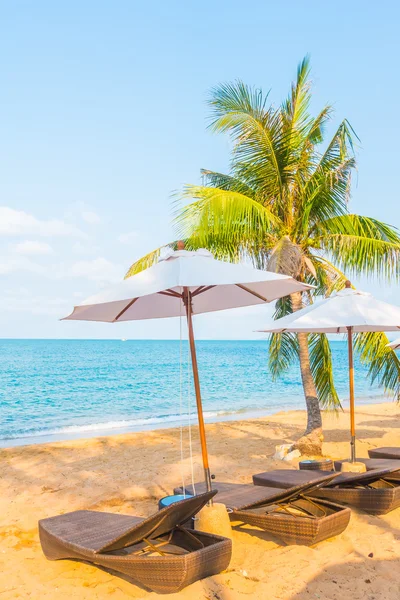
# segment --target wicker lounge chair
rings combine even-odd
[[[368,451],[370,458],[383,459],[396,459],[400,460],[400,447],[384,447],[380,448],[376,448]]]
[[[39,531],[43,552],[48,559],[53,560],[66,558],[83,560],[129,576],[137,584],[159,593],[168,593],[177,592],[195,581],[223,571],[229,565],[232,547],[231,541],[222,537],[186,529],[180,525],[196,514],[217,492],[210,492],[172,504],[146,519],[125,515],[83,510],[73,512],[39,521]]]
[[[397,469],[397,471],[393,472],[393,476],[397,475],[400,476],[400,460],[393,459],[377,458],[361,459],[357,458],[357,462],[361,462],[365,464],[368,471],[379,469],[392,469],[393,467]],[[334,461],[334,466],[335,470],[340,472],[342,467],[341,466],[343,462],[348,462],[348,458],[347,460],[340,460]]]
[[[400,506],[400,482],[398,476],[398,466],[384,469],[375,469],[362,474],[356,473],[340,473],[331,481],[327,481],[322,485],[307,492],[314,498],[319,498],[342,504],[347,504],[371,514],[385,514]],[[258,474],[253,476],[253,481],[256,486],[264,486],[290,489],[300,481],[304,483],[304,478],[308,473],[310,485],[314,482],[317,475],[323,473],[316,471],[312,472],[293,470],[277,470]]]
[[[213,487],[218,490],[217,501],[226,505],[232,521],[238,521],[258,527],[267,531],[285,543],[290,544],[313,545],[323,540],[341,534],[349,523],[350,515],[349,509],[326,500],[317,500],[308,496],[310,490],[334,478],[335,474],[327,475],[325,471],[311,484],[303,484],[294,486],[289,490],[280,489],[241,484],[213,482]],[[202,491],[204,484],[195,484],[196,492]],[[182,492],[182,488],[175,488],[174,493]],[[189,486],[187,493],[194,492]]]

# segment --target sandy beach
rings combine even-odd
[[[181,481],[179,429],[167,429],[149,432],[126,434],[100,438],[4,449],[0,451],[1,470],[0,491],[0,599],[27,598],[57,600],[73,599],[88,600],[101,599],[150,598],[159,596],[136,587],[128,581],[91,566],[70,561],[49,562],[41,553],[37,529],[38,519],[77,509],[91,509],[146,516],[155,510],[159,498],[170,493]],[[263,531],[234,524],[234,550],[229,570],[219,575],[196,583],[169,598],[229,600],[252,598],[275,600],[344,599],[397,600],[400,596],[400,509],[382,517],[375,517],[353,511],[350,525],[341,536],[322,542],[317,547],[283,546]],[[251,474],[274,468],[292,468],[296,465],[272,460],[275,445],[296,439],[304,428],[305,414],[302,410],[258,419],[209,424],[207,430],[212,471],[218,480],[251,483]],[[356,419],[358,431],[358,456],[367,458],[369,447],[400,445],[400,408],[393,402],[358,407]],[[348,413],[337,416],[324,414],[324,454],[334,459],[348,456]],[[198,481],[202,476],[197,430],[193,427],[195,472]],[[187,457],[183,466],[184,477],[189,483],[190,465]]]

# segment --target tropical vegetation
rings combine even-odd
[[[311,115],[310,104],[312,97],[309,60],[307,56],[299,65],[296,79],[285,102],[275,108],[268,95],[239,81],[220,85],[212,90],[209,102],[211,113],[210,129],[215,132],[228,134],[233,142],[229,174],[202,169],[202,185],[187,185],[176,199],[175,216],[176,239],[183,239],[188,249],[206,247],[218,258],[234,262],[249,261],[257,267],[291,275],[299,280],[317,286],[314,293],[294,294],[276,303],[276,318],[297,310],[321,295],[327,295],[343,287],[347,278],[362,275],[391,279],[400,276],[400,236],[395,228],[372,218],[350,212],[349,205],[352,175],[356,167],[355,145],[358,139],[348,121],[344,120],[332,131],[333,108],[327,104],[315,115]],[[269,359],[270,368],[274,377],[282,376],[294,361],[299,361],[308,415],[307,427],[297,446],[304,452],[320,454],[322,437],[321,407],[338,408],[340,403],[334,382],[330,344],[325,335],[284,333],[271,335]],[[361,360],[369,366],[370,377],[396,396],[400,396],[400,363],[395,353],[386,347],[388,340],[384,334],[358,334],[356,344]],[[164,249],[160,247],[132,265],[127,277],[153,264]]]

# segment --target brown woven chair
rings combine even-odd
[[[392,469],[393,467],[397,469],[397,472],[400,472],[400,460],[392,459],[377,458],[361,459],[357,458],[357,462],[361,462],[365,464],[367,471],[379,469]],[[340,472],[342,467],[342,463],[350,461],[347,459],[345,460],[338,460],[334,461],[335,470]],[[397,473],[393,472],[393,476]]]
[[[400,460],[400,447],[383,447],[381,448],[377,448],[369,450],[368,453],[370,458],[383,459],[396,459]]]
[[[80,559],[129,576],[135,583],[158,593],[167,593],[178,592],[186,586],[200,579],[219,573],[228,567],[230,561],[232,548],[231,540],[218,536],[186,529],[180,526],[194,515],[216,494],[216,490],[174,503],[146,519],[131,516],[109,513],[81,510],[39,521],[39,531],[42,548],[45,555],[49,560],[64,559]]]
[[[258,527],[267,531],[285,543],[290,544],[313,545],[323,540],[341,534],[349,523],[351,510],[326,500],[318,500],[309,497],[309,488],[314,488],[322,483],[332,480],[336,474],[327,475],[325,471],[313,484],[302,484],[294,486],[289,490],[249,485],[213,482],[213,486],[218,490],[217,501],[226,505],[232,521],[238,521]],[[195,484],[196,492],[202,491],[204,484]],[[182,493],[182,488],[175,488],[175,493]],[[190,486],[186,492],[193,492]],[[316,472],[312,470],[311,475]]]
[[[349,505],[374,515],[385,514],[400,506],[400,483],[397,466],[385,469],[375,469],[362,474],[346,472],[338,474],[332,481],[327,481],[320,486],[308,492],[312,497]],[[304,478],[308,473],[310,484],[314,483],[318,472],[290,470],[277,470],[258,474],[253,476],[253,483],[257,486],[277,487],[290,489],[300,482],[304,482]]]

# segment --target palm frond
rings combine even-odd
[[[283,183],[282,178],[286,164],[285,161],[287,157],[285,141],[285,133],[282,128],[281,112],[270,107],[266,109],[267,96],[264,96],[260,89],[251,88],[239,81],[231,84],[223,84],[213,89],[209,103],[212,109],[211,123],[210,127],[215,131],[224,132],[229,132],[235,143],[234,161],[245,162],[253,165],[253,171],[258,172],[259,185],[264,187],[269,197],[281,197]]]
[[[344,119],[340,124],[325,151],[322,155],[316,167],[315,172],[330,170],[333,164],[337,166],[349,157],[349,155],[353,155],[354,149],[354,137],[358,138],[347,119]]]
[[[321,221],[341,216],[347,213],[347,206],[350,194],[351,174],[355,167],[355,159],[350,150],[350,143],[346,137],[343,141],[343,133],[344,123],[342,123],[333,137],[326,151],[319,161],[310,177],[298,181],[301,198],[299,209],[300,218],[296,230],[303,235],[312,231],[313,226],[317,226]],[[317,157],[315,152],[311,162]]]
[[[320,157],[314,148],[312,154],[307,157],[309,165],[313,165],[313,170],[304,178],[301,173],[298,177],[298,183],[301,199],[299,210],[301,217],[297,226],[297,231],[303,235],[322,220],[340,216],[347,213],[347,205],[349,197],[352,171],[355,167],[355,160],[353,152],[353,142],[349,125],[345,119],[339,126],[325,151]],[[324,117],[325,119],[329,117],[329,106]]]
[[[287,296],[280,298],[276,301],[275,306],[275,310],[273,315],[273,319],[275,320],[285,316],[293,312],[292,302],[290,296]]]
[[[152,266],[157,263],[163,251],[171,250],[176,248],[176,242],[162,246],[152,251],[141,258],[132,264],[128,270],[124,278],[126,279]]]
[[[298,344],[297,335],[292,333],[285,332],[283,333],[274,333],[270,335],[269,348],[269,367],[273,379],[275,380],[284,374],[298,359]]]
[[[333,166],[325,172],[321,171],[318,175],[314,175],[304,184],[299,182],[299,189],[302,196],[302,202],[299,211],[299,217],[296,231],[304,235],[312,230],[314,226],[318,225],[321,221],[347,214],[347,206],[351,177],[351,173],[355,166],[355,159],[351,157],[346,159],[338,165]]]
[[[311,259],[313,263],[316,273],[314,284],[316,283],[316,289],[314,293],[317,296],[323,295],[324,296],[329,296],[332,292],[340,290],[344,288],[345,283],[348,278],[344,273],[323,256],[313,255]]]
[[[205,169],[201,169],[201,174],[204,178],[204,186],[214,188],[219,188],[226,191],[231,191],[239,193],[249,197],[255,199],[256,195],[255,190],[242,179],[233,176],[211,171]]]
[[[326,123],[328,122],[331,117],[333,110],[331,106],[327,104],[320,112],[311,122],[304,142],[304,148],[313,151],[316,144],[323,142]]]
[[[313,120],[311,117],[308,125],[298,138],[300,142],[298,150],[298,162],[295,176],[296,184],[300,193],[298,195],[298,209],[300,213],[305,209],[306,203],[310,195],[302,192],[310,178],[317,163],[318,154],[316,150],[317,145],[321,144],[324,139],[325,126],[327,122],[331,117],[332,107],[327,104]],[[311,196],[316,187],[315,183],[312,187]]]
[[[159,261],[160,257],[170,251],[177,250],[178,241],[175,241],[160,247],[144,256],[136,262],[132,264],[125,276],[125,279],[142,271],[152,266]],[[178,239],[183,242],[186,250],[191,251],[197,250],[202,247],[199,240],[195,234],[190,237],[185,238],[180,236]],[[219,258],[218,253],[218,248],[214,250],[215,258]]]
[[[298,340],[296,334],[284,332],[270,335],[269,354],[269,368],[272,374],[274,380],[278,378],[285,373],[294,362],[298,361]],[[277,300],[273,317],[274,319],[278,319],[288,314],[292,313],[292,306],[290,296],[286,296]]]
[[[251,198],[237,192],[228,191],[218,188],[212,188],[201,186],[186,186],[180,198],[196,198],[196,200],[178,211],[175,221],[175,225],[178,237],[191,238],[195,235],[198,244],[205,247],[215,246],[216,241],[226,247],[236,246],[249,251],[257,251],[261,246],[266,247],[269,232],[279,220],[269,209]]]
[[[308,336],[310,353],[310,367],[318,394],[319,401],[322,407],[336,410],[342,407],[334,383],[332,360],[331,349],[326,334],[313,334]]]
[[[383,276],[388,279],[400,276],[400,236],[396,229],[375,219],[353,214],[348,214],[323,221],[315,228],[315,233],[319,246],[330,254],[340,268],[346,271],[348,275],[362,272],[369,276]]]
[[[387,347],[389,341],[385,333],[360,333],[355,335],[355,349],[359,353],[361,362],[369,368],[369,376],[372,383],[376,382],[383,387],[386,393],[394,397],[396,401],[400,401],[400,361],[395,351]]]
[[[311,121],[309,113],[309,108],[311,100],[311,94],[310,90],[311,84],[309,77],[311,69],[309,56],[305,56],[298,66],[296,81],[292,84],[289,96],[282,106],[282,115],[285,128],[293,133],[301,131],[308,127]]]
[[[236,137],[241,135],[243,122],[246,122],[246,115],[252,119],[260,120],[263,118],[269,93],[264,95],[261,89],[249,86],[238,80],[232,83],[223,83],[211,89],[210,95],[208,103],[211,108],[210,122],[209,127],[216,132],[223,132],[227,131]]]

